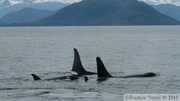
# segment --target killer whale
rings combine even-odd
[[[34,80],[34,81],[41,80],[45,80],[49,81],[54,80],[52,81],[61,80],[72,80],[70,81],[75,80],[80,79],[78,78],[82,76],[74,75],[64,76],[52,78],[44,79],[42,79],[38,76],[34,74],[31,74]],[[84,81],[87,82],[88,81],[88,77],[84,76],[82,77],[84,77]]]
[[[71,71],[73,71],[77,73],[79,75],[90,75],[97,74],[97,73],[89,71],[86,71],[83,66],[81,62],[80,56],[78,51],[75,47],[74,50],[74,59],[73,66]]]
[[[74,50],[74,59],[73,66],[71,71],[73,71],[71,72],[76,74],[66,75],[68,76],[62,76],[53,78],[43,79],[46,80],[63,80],[67,79],[71,80],[75,80],[84,75],[88,75],[96,74],[96,73],[88,71],[86,71],[82,65],[79,53],[77,49],[75,47]],[[41,78],[35,74],[31,74],[31,75],[35,81],[37,80],[41,80]],[[84,80],[86,81],[89,79],[85,76],[84,76]]]
[[[109,73],[105,67],[103,62],[102,61],[100,57],[98,57],[96,58],[97,66],[97,73],[98,77],[97,81],[102,81],[107,79],[108,78],[130,78],[145,77],[152,77],[156,76],[156,74],[152,72],[145,73],[143,74],[133,75],[121,76],[117,77],[113,76]]]

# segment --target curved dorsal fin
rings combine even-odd
[[[73,66],[71,71],[74,71],[78,73],[78,75],[83,75],[86,71],[82,65],[79,54],[76,48],[74,48],[74,59]]]
[[[41,80],[41,78],[34,74],[31,74],[34,80],[36,81],[37,80]]]
[[[97,65],[97,70],[98,74],[97,72],[98,76],[99,77],[112,77],[108,71],[106,69],[101,59],[99,58],[101,57],[97,57],[96,59]]]

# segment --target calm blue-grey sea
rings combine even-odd
[[[0,101],[123,101],[124,94],[180,94],[180,26],[91,26],[81,27],[69,26],[67,27],[1,27],[0,30]],[[58,81],[34,81],[31,75],[33,73],[38,75],[42,78],[56,77],[66,75],[71,70],[74,57],[73,48],[77,48],[81,57],[82,63],[86,70],[96,72],[96,57],[101,57],[108,71],[114,76],[121,76],[135,74],[140,74],[148,72],[155,72],[158,76],[151,78],[134,78],[124,79],[112,78],[102,82],[97,82],[97,75],[88,76],[89,80],[88,82],[84,82],[82,78],[76,81],[68,81],[64,80]]]

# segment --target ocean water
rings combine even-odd
[[[180,94],[180,26],[116,26],[112,27],[106,26],[105,27],[101,26],[97,27],[93,26],[91,27],[1,27],[0,30],[0,101],[123,101],[124,94]],[[39,75],[42,79],[66,75],[71,70],[74,56],[73,48],[77,48],[80,54],[83,66],[87,70],[96,72],[96,57],[101,57],[108,71],[114,76],[121,76],[135,74],[140,74],[148,72],[155,72],[158,76],[151,78],[132,78],[124,79],[112,78],[102,82],[97,82],[97,75],[88,76],[89,80],[88,82],[84,82],[82,77],[76,81],[69,81],[65,80],[55,81],[34,81],[31,75],[33,73]]]

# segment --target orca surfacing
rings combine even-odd
[[[84,75],[88,75],[96,74],[96,73],[88,71],[86,71],[82,65],[80,57],[78,52],[76,48],[74,48],[74,59],[73,66],[71,71],[72,71],[76,73],[76,75],[72,74],[73,75],[63,76],[53,78],[43,79],[46,80],[63,80],[67,79],[71,80],[75,80]],[[35,74],[31,74],[35,81],[37,80],[41,80],[41,78]],[[86,81],[89,79],[85,76],[84,76],[84,80]]]
[[[156,76],[156,74],[152,72],[147,73],[143,74],[135,75],[122,76],[116,77],[112,76],[106,69],[101,59],[99,58],[101,57],[97,57],[96,59],[97,65],[97,73],[98,77],[97,81],[103,81],[107,79],[108,78],[130,78],[145,77],[152,77]]]
[[[49,81],[54,80],[52,81],[61,80],[71,80],[71,81],[79,79],[80,76],[74,75],[64,76],[52,78],[44,79],[42,79],[38,76],[34,74],[31,74],[34,80],[36,81],[41,80],[45,80]],[[84,81],[87,82],[88,80],[89,79],[85,76],[82,77],[84,77]]]

